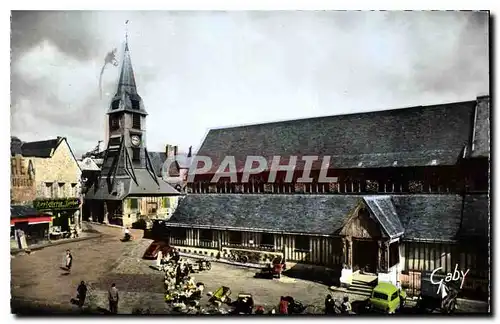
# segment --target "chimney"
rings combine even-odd
[[[175,146],[173,147],[174,151],[174,156],[177,156],[178,152],[178,146]]]
[[[187,157],[189,158],[192,157],[192,146],[191,147],[190,145],[189,150]]]
[[[167,145],[169,144],[165,145],[165,152],[167,158],[169,155],[169,145]]]

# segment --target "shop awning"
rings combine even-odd
[[[21,222],[30,224],[47,223],[51,221],[51,216],[45,213],[41,213],[35,209],[31,206],[27,205],[11,205],[11,217],[10,215],[11,226],[17,223],[21,223]]]
[[[36,224],[46,223],[50,223],[51,219],[51,216],[47,215],[41,215],[37,216],[26,217],[16,218],[11,218],[10,223],[11,221],[11,226],[13,226],[17,223],[24,223],[28,222],[29,225]]]

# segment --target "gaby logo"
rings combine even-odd
[[[470,270],[468,269],[465,273],[462,271],[458,271],[458,264],[457,264],[454,269],[453,273],[447,273],[446,277],[443,279],[434,281],[434,275],[435,277],[436,273],[442,269],[442,267],[440,267],[434,270],[431,274],[430,279],[431,283],[435,285],[439,285],[437,291],[438,295],[441,291],[442,298],[446,297],[447,295],[447,288],[445,284],[443,283],[448,283],[448,282],[461,280],[460,289],[462,289],[465,279],[466,276]]]
[[[330,166],[330,156],[323,156],[321,160],[316,156],[304,156],[300,157],[294,156],[287,157],[275,156],[271,159],[271,164],[265,157],[259,156],[247,156],[244,165],[243,170],[237,170],[236,160],[234,156],[226,156],[222,161],[215,172],[212,171],[213,163],[210,157],[206,156],[194,156],[188,161],[182,156],[175,156],[167,158],[162,167],[162,173],[167,173],[173,163],[183,161],[188,163],[188,182],[193,182],[196,175],[214,173],[210,182],[216,183],[222,178],[229,178],[231,182],[238,183],[238,173],[242,174],[241,183],[248,183],[251,175],[269,171],[269,176],[266,182],[271,183],[276,181],[277,172],[282,171],[286,172],[285,182],[291,183],[299,160],[302,165],[302,176],[296,180],[299,183],[312,183],[314,179],[309,176],[314,162],[321,161],[320,172],[318,182],[323,183],[334,183],[338,181],[338,177],[328,177],[327,172]],[[281,158],[288,161],[288,164],[281,164]]]

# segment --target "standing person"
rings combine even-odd
[[[163,254],[161,250],[159,250],[157,255],[156,266],[158,270],[162,270],[161,264],[162,265]]]
[[[111,313],[113,314],[117,314],[118,312],[118,305],[119,297],[118,290],[116,287],[115,283],[114,282],[111,286],[111,287],[108,292],[109,308]]]
[[[78,286],[77,291],[78,305],[81,309],[82,308],[85,302],[87,291],[87,287],[84,281],[81,281],[80,285]]]
[[[325,314],[334,314],[335,312],[335,303],[331,295],[329,294],[328,294],[325,299]]]
[[[70,271],[71,270],[73,258],[71,253],[69,249],[66,252],[66,267],[67,271]]]
[[[287,300],[282,296],[281,296],[280,300],[279,309],[279,313],[282,314],[288,314],[288,304],[289,304]]]
[[[182,271],[180,263],[178,266],[177,264],[176,273],[176,286],[181,284],[180,283],[182,278]]]
[[[173,254],[173,259],[175,263],[179,263],[180,259],[180,255],[177,249],[175,249],[173,253],[174,255]]]
[[[350,303],[349,301],[349,297],[347,296],[346,295],[343,299],[343,303],[341,305],[341,310],[343,314],[350,314],[352,312],[352,308]]]

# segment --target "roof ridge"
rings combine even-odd
[[[393,108],[376,110],[364,111],[330,115],[325,115],[310,117],[305,117],[293,119],[287,119],[274,121],[255,123],[241,124],[239,125],[225,126],[210,128],[209,131],[216,130],[222,130],[238,128],[276,124],[290,123],[294,122],[337,117],[343,117],[360,115],[361,116],[372,114],[390,113],[410,110],[413,109],[423,109],[442,108],[442,106],[456,105],[463,104],[468,104],[477,103],[476,99],[474,100],[463,101],[457,102],[447,102],[438,104],[424,105],[420,105],[414,106]]]

